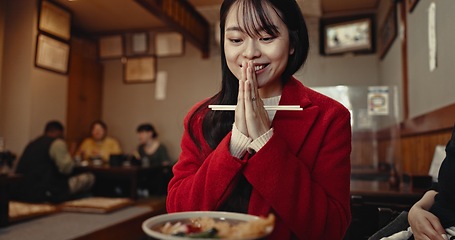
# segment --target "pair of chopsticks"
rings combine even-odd
[[[278,110],[297,111],[302,110],[302,108],[298,105],[278,105],[276,106],[264,106],[265,110],[270,111]],[[208,106],[211,110],[216,111],[231,111],[235,110],[236,105],[210,105]]]

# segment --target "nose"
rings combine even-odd
[[[260,50],[257,42],[252,39],[250,39],[244,44],[245,48],[243,52],[243,56],[248,59],[253,59],[258,57],[261,55],[261,51]]]

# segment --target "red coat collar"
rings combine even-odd
[[[294,78],[291,78],[288,83],[284,86],[279,105],[299,105],[304,109],[301,111],[278,111],[272,123],[272,127],[274,128],[274,133],[279,135],[288,142],[288,146],[290,146],[291,150],[296,155],[315,121],[319,113],[319,107],[312,104],[308,94],[313,91],[306,87],[300,82]]]

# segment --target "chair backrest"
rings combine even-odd
[[[432,178],[433,183],[438,181],[438,175],[440,167],[442,163],[446,156],[445,147],[444,145],[437,145],[435,148],[435,153],[434,151],[433,159],[430,166],[429,174]]]

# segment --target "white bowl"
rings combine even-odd
[[[210,211],[194,211],[192,212],[182,212],[159,215],[154,217],[150,218],[143,222],[142,227],[143,231],[149,236],[157,239],[166,240],[196,240],[196,238],[191,238],[175,236],[167,235],[162,233],[155,229],[158,227],[163,226],[167,221],[172,223],[180,221],[188,221],[193,218],[202,217],[209,217],[214,219],[218,221],[226,221],[235,223],[246,221],[256,220],[260,218],[257,216],[245,214],[228,212]],[[252,239],[243,239],[246,240],[252,240],[262,238],[268,235],[272,232],[273,228],[274,227],[266,228],[266,233],[262,236]],[[205,238],[202,240],[213,239],[211,238]]]

